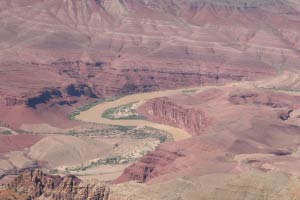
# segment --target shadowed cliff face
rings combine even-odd
[[[45,91],[43,91],[39,96],[30,98],[28,99],[27,104],[29,107],[36,108],[36,105],[41,104],[45,104],[50,101],[53,97],[62,97],[62,95],[60,91],[56,90],[49,91],[47,90]]]

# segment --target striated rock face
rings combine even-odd
[[[27,197],[27,199],[35,199],[44,198],[56,200],[68,200],[72,199],[77,200],[84,200],[88,199],[93,200],[108,200],[109,193],[109,189],[105,186],[96,184],[84,183],[81,180],[74,176],[70,175],[63,177],[44,174],[41,170],[35,170],[33,171],[26,171],[22,173],[17,177],[13,181],[9,186],[9,188],[16,190],[21,193],[25,194]]]
[[[153,99],[147,102],[139,107],[139,112],[150,120],[161,123],[170,125],[187,130],[187,131],[193,135],[199,135],[204,132],[204,130],[207,126],[209,122],[206,114],[202,111],[198,109],[192,108],[186,108],[176,104],[166,97],[162,97],[164,98],[159,98]]]
[[[183,154],[176,152],[169,151],[165,149],[160,148],[154,152],[150,153],[145,156],[138,162],[125,169],[123,173],[115,182],[118,183],[134,180],[140,182],[145,182],[152,178],[160,175],[165,173],[166,172],[160,170],[165,166],[169,165],[179,158],[184,156]],[[167,172],[173,172],[177,171],[175,166],[173,168],[169,168]]]

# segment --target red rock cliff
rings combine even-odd
[[[180,153],[171,151],[161,148],[159,148],[159,149],[153,152],[148,154],[136,163],[132,165],[125,169],[122,175],[116,180],[115,179],[115,183],[120,183],[129,181],[134,180],[140,182],[145,182],[149,180],[154,177],[156,177],[160,175],[176,171],[176,167],[172,165],[173,162],[181,157],[185,156],[184,155]]]
[[[140,107],[139,106],[139,111],[142,115],[146,116],[149,120],[173,126],[184,129],[193,135],[198,135],[204,132],[205,127],[207,127],[208,121],[207,117],[203,111],[193,108],[186,108],[178,105],[173,102],[167,97],[161,98],[156,98],[149,101]]]

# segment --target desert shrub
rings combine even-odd
[[[6,135],[12,135],[12,132],[8,130],[4,130],[6,131],[2,131],[1,134]]]
[[[147,119],[143,116],[139,115],[133,107],[136,102],[132,103],[131,103],[119,106],[112,108],[109,109],[105,111],[102,115],[102,117],[107,118],[113,120],[142,120]],[[124,116],[117,116],[117,113],[124,113]]]

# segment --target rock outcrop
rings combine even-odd
[[[166,97],[161,98],[156,98],[149,101],[139,107],[139,112],[150,120],[157,122],[174,126],[180,128],[184,129],[193,135],[199,135],[203,133],[209,122],[207,115],[202,111],[198,109],[194,108],[187,108],[176,104]]]
[[[184,156],[183,154],[176,152],[169,151],[164,149],[159,149],[152,153],[149,153],[136,163],[125,169],[122,175],[114,182],[119,183],[130,181],[132,180],[137,181],[141,183],[145,182],[154,177],[161,175],[165,173],[175,172],[176,171],[176,167],[175,166],[171,167],[168,168],[168,172],[161,171],[161,169],[165,166],[170,165],[177,159]]]
[[[26,171],[22,173],[17,177],[9,184],[9,188],[18,191],[18,192],[27,196],[27,199],[42,199],[44,198],[56,200],[72,200],[70,199],[79,200],[108,200],[109,194],[109,188],[105,186],[94,183],[85,183],[76,177],[72,175],[68,175],[64,177],[56,176],[52,175],[48,175],[44,173],[40,170],[35,170],[33,171]]]

